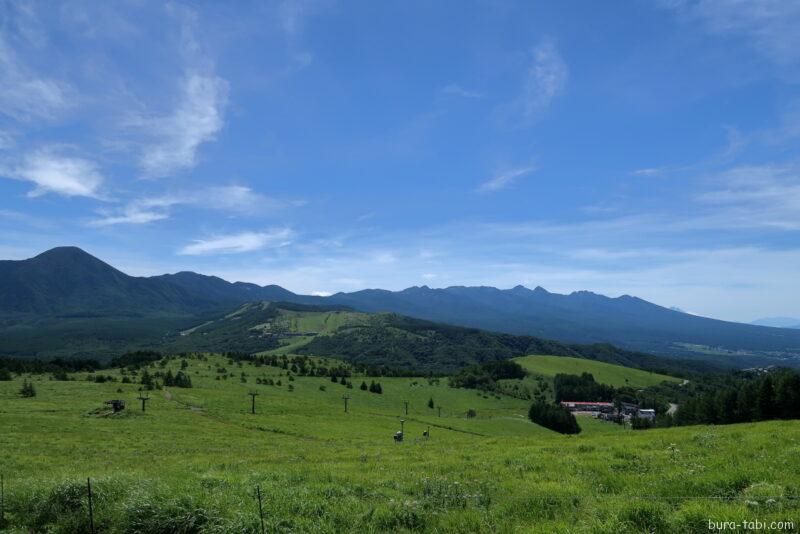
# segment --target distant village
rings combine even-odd
[[[559,404],[574,414],[583,415],[590,415],[596,418],[618,423],[629,422],[634,418],[652,421],[656,418],[656,413],[654,409],[642,409],[636,404],[621,402],[617,404],[610,402],[589,402],[563,401]]]

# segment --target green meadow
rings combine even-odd
[[[47,374],[0,382],[0,467],[5,487],[4,511],[6,532],[89,532],[86,478],[92,478],[95,532],[123,533],[262,532],[256,489],[261,491],[264,526],[266,532],[454,532],[633,533],[708,532],[708,521],[794,521],[793,533],[800,527],[800,423],[794,421],[633,431],[592,419],[579,418],[583,433],[564,437],[527,421],[528,401],[448,387],[446,379],[351,377],[352,389],[319,377],[289,377],[283,368],[233,363],[220,356],[186,360],[193,387],[150,391],[146,411],[142,414],[137,384],[87,381],[86,373],[71,375],[72,381],[53,381]],[[103,400],[124,399],[128,408],[115,416],[103,408]],[[38,395],[25,399],[18,394],[23,379],[31,378]],[[361,381],[379,380],[383,394],[360,390]],[[172,359],[163,367],[151,364],[149,372],[180,369],[180,359]],[[406,440],[395,444],[393,437],[403,419]],[[251,392],[257,393],[255,415],[251,412]],[[280,385],[258,385],[257,380],[281,381]],[[121,379],[120,370],[100,372]]]
[[[544,355],[532,355],[513,359],[528,372],[545,376],[552,377],[558,374],[566,374],[579,375],[583,373],[588,373],[592,374],[596,382],[616,387],[633,387],[642,388],[655,385],[665,381],[674,382],[681,382],[679,378],[647,371],[586,359]]]

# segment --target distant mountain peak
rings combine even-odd
[[[73,246],[59,246],[61,247],[56,247],[43,252],[31,259],[41,259],[56,258],[54,259],[63,258],[90,258],[94,260],[101,261],[79,247]]]

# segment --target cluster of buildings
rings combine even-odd
[[[634,417],[642,419],[653,420],[655,419],[656,414],[654,409],[642,409],[636,404],[621,402],[618,410],[614,403],[608,402],[590,402],[562,401],[560,404],[571,412],[577,414],[591,415],[597,418],[606,420],[615,421],[621,420],[628,421]]]

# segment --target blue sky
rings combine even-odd
[[[800,3],[778,0],[582,2],[346,2],[301,0],[278,2],[127,2],[3,3],[0,15],[0,257],[20,260],[57,245],[77,245],[133,275],[189,270],[320,294],[374,287],[477,285],[544,287],[557,293],[586,289],[614,296],[627,293],[699,314],[740,321],[775,315],[800,316],[800,31]]]

